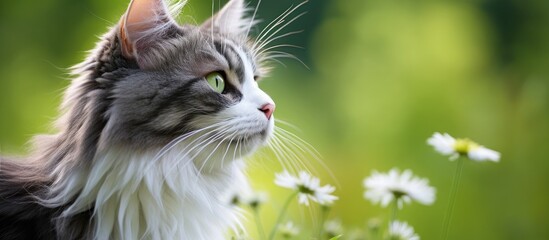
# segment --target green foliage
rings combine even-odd
[[[332,238],[328,239],[331,240],[336,240],[340,239],[343,235],[340,235],[336,236]]]
[[[309,64],[310,70],[293,61],[284,61],[287,67],[280,66],[261,85],[277,103],[276,118],[288,121],[301,129],[298,135],[312,144],[322,153],[329,171],[312,160],[319,177],[332,181],[339,188],[336,192],[340,199],[331,211],[331,215],[340,217],[347,226],[363,226],[369,217],[382,216],[386,214],[363,199],[361,181],[372,169],[387,170],[394,166],[412,169],[420,175],[428,177],[438,190],[436,203],[428,208],[418,206],[403,210],[400,214],[407,219],[413,219],[415,231],[424,239],[436,239],[440,236],[443,214],[447,205],[453,166],[442,160],[422,141],[436,131],[447,132],[456,136],[467,136],[502,152],[501,162],[496,165],[466,163],[448,239],[549,239],[547,223],[549,195],[546,184],[549,180],[549,153],[545,148],[549,140],[549,30],[549,1],[525,0],[421,1],[337,0],[325,1],[313,0],[303,10],[312,12],[294,25],[293,29],[304,29],[305,33],[291,39],[290,44],[299,44],[304,50],[284,49],[300,56]],[[0,128],[0,153],[25,153],[25,143],[32,135],[49,131],[51,120],[55,118],[63,90],[69,83],[66,69],[82,60],[97,39],[109,26],[118,21],[129,1],[90,0],[74,1],[66,0],[24,1],[3,1],[0,5]],[[285,192],[273,186],[272,180],[281,165],[268,154],[263,154],[250,161],[250,174],[257,188],[272,188],[273,199],[284,199]],[[191,0],[183,13],[194,17],[181,17],[182,21],[201,22],[211,11],[211,2]],[[293,3],[266,0],[258,16],[276,16]],[[295,219],[308,218],[308,210],[295,208],[288,211]],[[265,226],[273,223],[276,209],[264,209]],[[302,236],[311,236],[305,231]]]

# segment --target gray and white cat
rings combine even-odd
[[[265,144],[273,132],[274,124],[273,112],[275,108],[273,100],[258,87],[257,80],[266,74],[261,49],[247,35],[254,21],[244,16],[246,11],[243,0],[231,0],[216,14],[200,26],[177,24],[170,15],[166,3],[160,0],[133,0],[120,22],[105,35],[83,63],[74,68],[76,77],[66,92],[62,106],[62,115],[56,123],[58,134],[36,136],[32,154],[24,159],[0,158],[0,239],[222,239],[229,228],[238,228],[240,214],[225,202],[225,195],[248,186],[243,170],[244,164],[240,159]]]

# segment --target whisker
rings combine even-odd
[[[304,49],[303,47],[295,45],[289,44],[278,44],[280,45],[275,45],[262,50],[258,55],[261,55],[269,51],[270,50],[280,48],[286,47],[289,48]]]
[[[239,137],[237,140],[237,142],[234,148],[233,155],[233,161],[237,160],[236,159],[236,152],[241,140]]]
[[[302,145],[300,145],[299,141],[296,140],[279,133],[279,137],[284,139],[285,140],[290,144],[292,144],[287,148],[293,149],[293,151],[296,151],[302,153],[300,154],[303,158],[307,159],[309,159],[304,157],[304,153],[312,157],[315,161],[320,163],[323,164],[323,162],[319,156],[318,156],[312,151],[308,148]],[[307,165],[303,163],[303,165],[310,167],[314,170],[314,167],[311,165]],[[307,163],[311,164],[308,160]],[[316,169],[314,172],[316,173]]]
[[[294,11],[295,9],[292,10],[293,6],[293,4],[291,7],[287,9],[281,14],[277,17],[271,21],[264,27],[258,35],[254,44],[253,45],[252,49],[254,49],[256,45],[257,42],[261,41],[265,33],[265,31],[271,31],[272,27],[273,29],[273,24],[276,25],[280,23],[279,19],[286,17],[289,14],[291,14],[291,12],[289,13],[287,12],[291,10]]]
[[[190,159],[194,159],[207,147],[212,143],[223,137],[224,134],[230,130],[226,129],[222,129],[224,130],[215,133],[199,143],[193,146],[188,152],[189,153],[197,147],[201,146],[200,147],[196,153],[190,157]],[[193,144],[188,144],[191,145]]]
[[[194,131],[190,132],[182,137],[178,137],[176,141],[172,141],[170,146],[163,151],[159,158],[154,158],[157,160],[167,152],[177,145],[186,140],[194,136],[203,131],[208,130],[208,131],[199,136],[198,136],[185,146],[176,157],[178,159],[177,166],[179,166],[179,162],[183,160],[196,148],[210,139],[214,137],[220,133],[213,133],[226,128],[225,126],[233,122],[239,121],[236,119],[230,119],[217,123],[213,124],[207,127]],[[191,160],[183,165],[183,167],[192,162]],[[152,160],[149,167],[155,162]],[[201,143],[193,144],[197,141]],[[183,154],[183,156],[180,155]]]
[[[269,147],[275,155],[276,156],[277,156],[278,163],[281,164],[282,168],[284,169],[288,169],[292,172],[294,172],[293,170],[293,166],[288,165],[288,162],[286,161],[281,157],[280,156],[279,150],[277,149],[273,146],[269,146]]]
[[[288,150],[286,146],[284,145],[280,139],[278,139],[278,144],[281,151],[285,153],[285,154],[290,157],[287,160],[292,167],[292,172],[297,173],[301,170],[305,169],[305,170],[309,171],[307,167],[303,164],[303,160],[301,160],[299,156],[298,156],[293,152]]]
[[[273,144],[274,138],[276,138],[276,136],[273,136],[271,139],[271,141],[269,141],[268,146],[272,151],[275,155],[276,159],[277,159],[284,169],[292,169],[287,166],[285,161],[278,149]]]
[[[275,58],[269,58],[267,59],[263,59],[263,61],[267,62],[272,61],[277,63],[284,67],[286,67],[288,66],[281,61]]]
[[[251,19],[247,30],[245,36],[248,37],[250,31],[254,23],[255,18],[259,7],[261,3],[261,0],[259,0],[257,5],[256,6]]]
[[[307,152],[300,148],[295,149],[293,145],[288,146],[283,140],[285,140],[293,144],[289,139],[278,133],[274,133],[279,135],[276,135],[282,139],[279,139],[280,143],[285,150],[291,153],[292,153],[299,165],[303,168],[310,172],[309,170],[310,168],[314,170],[314,168],[309,162],[310,161],[305,161],[303,160],[307,159],[303,153]],[[309,165],[305,164],[309,163]]]
[[[285,18],[287,17],[303,5],[309,1],[305,1],[301,3],[294,7],[293,5],[289,7],[289,8],[276,18],[267,25],[260,33],[256,41],[256,44],[253,45],[252,49],[255,49],[257,43],[261,42],[265,36],[266,36],[274,29],[281,24],[285,23]]]
[[[285,150],[290,152],[296,159],[298,161],[305,167],[303,168],[308,168],[308,166],[305,166],[303,159],[308,159],[302,154],[307,152],[302,150],[304,149],[299,148],[295,149],[293,145],[288,145],[284,142],[291,142],[291,140],[279,133],[275,133],[280,143],[280,144]]]
[[[280,131],[282,131],[279,133],[284,133],[301,143],[305,145],[306,147],[306,149],[312,150],[313,156],[318,159],[321,159],[321,154],[310,144],[301,138],[294,134],[280,127],[275,128]]]
[[[204,162],[198,171],[200,173],[210,158],[217,150],[221,144],[223,144],[224,141],[230,137],[236,134],[236,131],[233,130],[232,133],[228,133],[231,134],[227,136],[225,135],[229,132],[227,131],[226,131],[218,137],[216,139],[212,139],[207,145],[208,145],[220,139],[221,139],[214,149],[211,152],[204,160]],[[213,164],[210,168],[210,172],[212,170],[213,166]],[[202,151],[201,149],[200,151]]]
[[[203,150],[211,144],[220,139],[228,130],[226,129],[224,130],[216,133],[210,136],[206,139],[195,145],[188,151],[185,154],[181,159],[185,159],[185,155],[186,157],[190,152],[196,148],[196,147],[201,146],[195,154],[190,157],[190,159],[194,159],[199,155],[201,154]],[[201,177],[201,172],[203,168],[209,160],[209,156],[208,156],[201,165],[202,166],[198,169],[197,170],[197,181],[202,178]],[[193,161],[188,161],[182,166],[184,167],[188,164],[195,162]]]
[[[340,187],[338,180],[330,169],[324,162],[322,159],[321,154],[310,144],[296,135],[288,131],[277,126],[276,129],[280,131],[279,133],[284,134],[287,138],[294,139],[288,142],[299,146],[312,156],[315,161],[320,164],[323,169],[327,172],[335,183]]]
[[[286,58],[293,59],[297,61],[302,64],[305,68],[310,69],[302,60],[295,56],[291,54],[283,52],[275,51],[273,51],[271,52],[276,54],[270,55],[264,58],[265,61],[271,60],[275,61],[276,58]]]
[[[211,42],[212,40],[211,44],[214,45],[214,21],[211,21],[210,31],[211,35]],[[214,16],[214,11],[215,5],[214,0],[212,0],[211,16]]]
[[[162,148],[159,151],[146,167],[147,169],[149,168],[164,155],[174,147],[178,145],[178,144],[195,135],[201,132],[212,128],[219,127],[220,124],[213,124],[213,125],[200,129],[189,132],[178,137],[171,141]],[[215,131],[217,129],[214,129],[209,132]]]
[[[301,33],[304,31],[300,30],[298,31],[294,31],[285,33],[267,40],[266,40],[263,42],[255,49],[257,53],[255,54],[259,56],[268,50],[270,48],[266,49],[262,49],[266,46],[276,40],[286,37]],[[303,48],[293,45],[285,44],[288,46],[290,46],[298,48]],[[269,47],[272,48],[277,48],[275,47]],[[281,46],[279,45],[274,45],[277,46]]]
[[[281,145],[280,140],[276,137],[273,138],[273,143],[277,150],[278,149],[279,150],[283,157],[281,160],[286,161],[291,165],[290,170],[293,172],[297,172],[298,169],[299,171],[299,166],[293,161],[297,161],[298,157],[294,155],[293,157],[286,151],[284,149]]]
[[[228,152],[234,139],[236,136],[236,134],[233,134],[233,138],[232,136],[231,139],[230,139],[226,149],[221,160],[221,166],[223,169],[224,163],[224,162],[226,155]]]
[[[278,141],[278,137],[275,135],[273,135],[270,143],[274,150],[278,151],[277,152],[280,156],[277,157],[278,160],[284,161],[285,164],[287,160],[288,162],[289,157],[286,152],[282,151]],[[290,168],[293,169],[293,166]],[[290,163],[289,161],[288,163]]]
[[[258,41],[261,45],[258,46],[263,46],[265,45],[264,42],[271,42],[271,39],[278,33],[284,29],[290,24],[302,16],[306,14],[307,13],[301,13],[285,23],[273,32],[269,34],[265,40],[258,40]],[[258,48],[258,50],[261,50],[261,48]],[[255,47],[254,50],[256,49]]]
[[[193,159],[197,154],[192,155],[191,157],[187,158],[188,155],[192,153],[193,150],[201,146],[203,149],[204,145],[203,144],[208,141],[209,141],[213,138],[219,134],[220,133],[215,133],[212,135],[208,135],[214,131],[210,131],[209,133],[198,137],[186,145],[180,152],[177,156],[177,161],[176,166],[179,166],[179,162],[185,160],[191,160],[186,162],[185,162],[182,167],[186,167],[187,165],[188,164],[193,163]],[[193,144],[197,141],[200,141],[196,144]],[[186,149],[190,147],[192,147],[188,150]],[[200,149],[198,153],[200,153]],[[183,154],[182,156],[180,155]]]
[[[278,118],[274,120],[276,121],[274,122],[279,123],[292,128],[293,130],[301,132],[301,130],[295,125],[284,120],[278,119]]]
[[[158,152],[153,159],[153,161],[156,161],[157,160],[168,151],[176,145],[182,141],[183,141],[189,137],[193,136],[193,135],[210,128],[214,127],[214,125],[210,126],[208,126],[208,127],[196,130],[186,133],[176,138],[171,141],[166,145],[162,148]]]

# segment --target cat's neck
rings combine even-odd
[[[67,196],[74,195],[75,199],[61,216],[69,217],[93,208],[95,227],[95,235],[97,239],[139,239],[144,238],[149,239],[223,239],[225,228],[238,226],[236,209],[229,204],[230,194],[248,186],[243,172],[244,164],[239,160],[226,162],[224,167],[212,169],[206,171],[183,154],[184,150],[177,146],[159,156],[158,151],[142,152],[113,148],[98,153],[91,168],[84,171],[75,171],[65,179],[63,195]],[[220,159],[210,159],[215,162]]]

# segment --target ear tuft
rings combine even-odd
[[[119,26],[119,35],[124,57],[137,60],[138,64],[142,67],[142,59],[147,52],[151,45],[155,44],[159,40],[163,39],[172,30],[177,28],[177,24],[170,15],[170,12],[174,13],[173,9],[179,10],[184,6],[185,1],[179,2],[173,5],[172,11],[169,10],[167,4],[162,0],[132,0],[126,12],[121,19]]]
[[[252,20],[246,17],[247,9],[244,3],[244,0],[230,0],[221,10],[202,24],[202,28],[214,31],[218,33],[241,36],[247,33],[252,24],[253,26]]]

